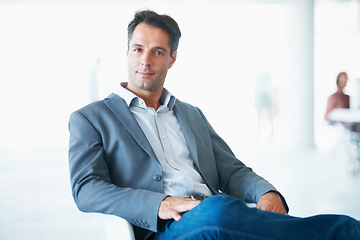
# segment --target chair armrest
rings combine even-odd
[[[135,238],[133,228],[131,224],[124,219],[116,216],[109,215],[105,215],[105,222],[106,228],[107,240],[135,240]]]

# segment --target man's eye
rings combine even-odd
[[[164,53],[160,51],[155,51],[155,54],[158,55],[164,55]]]
[[[137,52],[141,52],[141,49],[140,48],[136,48],[132,51]]]

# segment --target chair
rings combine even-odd
[[[106,228],[107,240],[135,240],[135,238],[133,228],[131,224],[124,219],[116,216],[110,215],[105,215],[105,222]]]

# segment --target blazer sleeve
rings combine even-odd
[[[109,175],[109,171],[107,163],[104,157],[104,148],[101,135],[98,130],[90,120],[78,111],[71,114],[69,122],[69,130],[70,134],[69,145],[69,158],[70,178],[73,197],[78,208],[84,212],[94,212],[115,215],[123,218],[135,225],[155,232],[157,231],[158,211],[161,201],[167,196],[162,193],[155,192],[143,189],[135,189],[128,187],[120,187],[112,183]]]

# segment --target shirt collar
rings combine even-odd
[[[117,96],[118,95],[124,99],[128,106],[129,107],[133,104],[137,104],[138,102],[139,101],[134,101],[134,99],[140,100],[139,99],[143,100],[132,92],[126,89],[127,83],[128,82],[122,82],[117,92]],[[175,96],[174,96],[166,89],[164,87],[161,95],[160,100],[161,105],[167,106],[171,111],[174,107],[176,100]]]

